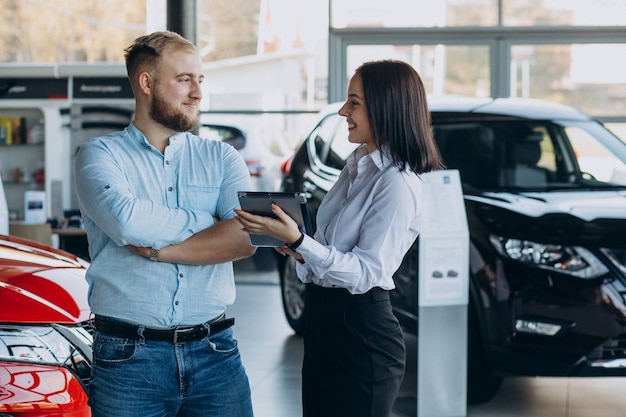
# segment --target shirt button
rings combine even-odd
[[[179,305],[179,301],[175,301],[175,305]]]
[[[172,191],[173,189],[173,187],[168,187],[168,191]]]
[[[180,278],[183,278],[184,276],[183,272],[182,274],[181,272],[179,275]]]
[[[171,161],[167,160],[165,161],[166,165],[169,165],[171,163],[169,162]]]

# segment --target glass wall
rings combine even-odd
[[[540,26],[604,26],[623,25],[626,14],[626,2],[619,0],[439,0],[384,0],[331,0],[331,28],[370,28],[374,27],[387,28],[416,27],[500,26],[517,27]]]
[[[408,62],[418,71],[429,93],[434,94],[453,94],[469,96],[488,97],[491,91],[489,58],[490,48],[485,45],[470,45],[415,44],[411,45],[349,45],[346,52],[347,66],[346,80],[351,77],[353,70],[365,61],[383,59],[396,59]]]
[[[626,44],[575,44],[513,45],[511,49],[511,88],[510,95],[514,97],[533,97],[571,104],[593,114],[613,117],[626,114]]]
[[[123,62],[123,49],[135,38],[146,32],[146,1],[108,0],[40,0],[36,1],[16,0],[0,0],[0,38],[4,41],[0,50],[0,63],[31,63],[35,64],[73,62]]]
[[[343,100],[349,78],[357,66],[365,60],[388,58],[402,59],[413,64],[420,73],[430,94],[452,94],[485,97],[524,97],[545,99],[575,106],[605,122],[619,136],[626,139],[626,35],[625,21],[626,2],[613,0],[445,0],[434,2],[427,0],[404,1],[388,0],[382,3],[376,0],[330,0],[329,58],[329,101]]]
[[[509,96],[543,98],[577,106],[584,111],[610,123],[613,130],[622,131],[621,124],[626,121],[626,19],[626,0],[370,0],[186,0],[185,4],[194,4],[197,11],[197,43],[206,66],[204,110],[244,112],[315,111],[328,102],[343,100],[348,80],[354,69],[366,59],[398,58],[411,62],[420,72],[430,93],[504,97]],[[90,0],[0,0],[0,34],[5,41],[0,51],[0,63],[101,62],[122,63],[124,47],[140,34],[165,27],[167,0],[110,1]],[[161,19],[161,26],[154,24],[154,16]]]

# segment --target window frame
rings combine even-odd
[[[500,27],[459,27],[423,28],[329,28],[329,55],[328,92],[329,102],[342,101],[348,84],[347,70],[347,55],[348,47],[354,45],[436,45],[440,44],[448,46],[467,45],[483,45],[489,48],[491,97],[509,97],[511,89],[511,48],[516,45],[585,44],[626,44],[624,26],[590,27],[586,26],[566,27]],[[626,123],[626,116],[608,116],[599,114],[595,115],[600,121],[616,123]]]

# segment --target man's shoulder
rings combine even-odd
[[[90,144],[103,143],[101,144],[114,142],[123,140],[126,136],[126,130],[122,130],[120,131],[116,131],[108,133],[104,135],[93,137],[89,139],[85,142],[85,145]]]
[[[217,152],[225,153],[230,152],[237,152],[235,148],[231,145],[227,143],[220,140],[214,139],[208,139],[197,135],[190,132],[187,132],[188,143],[193,146],[210,150]]]

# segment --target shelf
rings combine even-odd
[[[2,180],[3,185],[16,186],[29,186],[34,188],[35,189],[43,189],[44,185],[43,183],[36,183],[31,181],[29,182],[18,182],[10,180]]]
[[[24,196],[27,191],[45,191],[46,185],[38,180],[45,174],[46,153],[44,119],[44,112],[39,108],[34,106],[26,108],[8,108],[0,107],[0,176],[6,197],[10,218],[23,218],[25,213],[24,206]],[[16,174],[21,171],[21,175]]]
[[[4,144],[0,144],[0,148],[6,149],[15,148],[35,147],[41,147],[45,144],[43,143],[22,143],[18,144],[14,144],[8,145]]]

